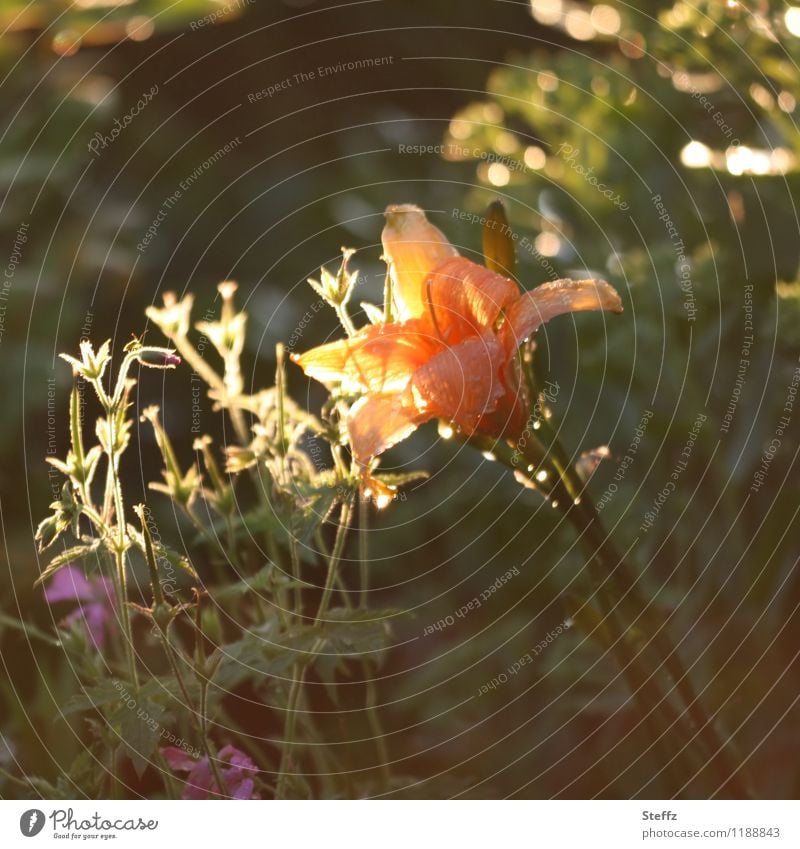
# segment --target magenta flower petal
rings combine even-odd
[[[93,587],[79,568],[70,564],[59,570],[50,581],[44,594],[48,604],[68,600],[91,600],[94,595]]]
[[[105,627],[107,621],[112,614],[107,604],[96,602],[85,606],[83,610],[84,618],[89,634],[96,647],[100,649],[104,646],[106,632]]]
[[[194,768],[197,762],[182,750],[176,747],[169,746],[161,748],[161,752],[168,764],[173,770],[189,772]]]
[[[209,798],[212,784],[211,772],[207,757],[204,757],[196,762],[192,770],[188,776],[184,787],[183,798],[188,799],[200,800]]]
[[[188,772],[181,798],[192,800],[204,800],[222,795],[214,779],[207,756],[195,761],[181,750],[174,747],[165,747],[160,750],[171,768],[177,772]],[[219,764],[222,777],[226,786],[223,793],[234,799],[254,799],[255,782],[251,776],[257,774],[258,769],[252,760],[242,752],[231,745],[227,745],[219,752]]]
[[[105,639],[104,624],[107,618],[108,614],[103,605],[91,604],[84,607],[78,607],[61,620],[62,627],[69,628],[75,623],[82,621],[85,625],[90,638],[98,649],[103,647]]]
[[[221,760],[233,767],[255,772],[257,772],[257,768],[251,759],[245,754],[231,745],[227,745],[221,749],[219,755]]]
[[[246,779],[234,790],[232,792],[232,798],[240,800],[247,800],[251,799],[255,785],[254,781],[251,779]]]

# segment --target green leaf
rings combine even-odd
[[[181,687],[172,675],[164,675],[151,678],[140,688],[140,695],[163,706],[166,710],[177,704],[179,708],[186,705],[186,697]],[[184,684],[190,701],[194,704],[198,704],[200,696],[200,686],[195,676],[185,678]]]
[[[390,638],[390,620],[406,615],[404,611],[394,609],[384,610],[355,610],[347,608],[335,608],[326,613],[326,620],[317,626],[321,636],[326,640],[325,652],[334,652],[341,656],[378,655],[388,647]]]
[[[107,681],[95,686],[85,687],[81,693],[72,696],[61,706],[61,714],[65,716],[91,709],[97,709],[119,702],[130,695],[131,689],[127,683],[115,679],[111,681]]]
[[[269,591],[271,584],[274,569],[272,564],[268,564],[252,576],[233,583],[214,591],[213,594],[214,599],[221,601],[239,598],[246,595],[251,592],[262,593]]]
[[[140,779],[150,764],[160,738],[165,710],[161,705],[139,693],[139,698],[128,701],[117,710],[115,717],[119,732],[135,771]]]
[[[67,564],[76,562],[96,554],[102,542],[98,539],[91,542],[74,546],[65,550],[51,560],[46,568],[34,583],[34,586],[38,586],[51,577],[60,569]]]
[[[98,768],[98,764],[103,762],[105,755],[102,745],[97,744],[81,750],[68,769],[70,780],[90,798],[100,798],[104,779],[107,774],[105,770]]]
[[[272,510],[261,510],[240,516],[234,523],[234,533],[237,539],[251,540],[261,534],[267,534],[276,539],[281,546],[288,547],[290,543],[290,527],[294,539],[299,545],[298,555],[305,561],[312,564],[316,563],[316,558],[312,552],[308,550],[310,541],[315,531],[325,521],[336,501],[338,493],[334,491],[326,494],[317,494],[314,498],[307,501],[303,510],[294,510],[289,514],[279,510],[274,504]],[[215,534],[223,539],[227,522],[220,520],[211,525]]]
[[[296,662],[307,663],[311,656],[311,652],[320,635],[315,627],[302,626],[292,631],[273,639],[266,635],[253,632],[247,634],[237,641],[218,647],[212,656],[212,663],[218,659],[219,665],[213,681],[214,685],[224,691],[232,689],[246,680],[252,680],[258,683],[276,677],[286,677],[290,669]]]
[[[430,475],[427,471],[421,470],[414,470],[403,473],[378,473],[373,476],[389,486],[398,487],[428,479]]]

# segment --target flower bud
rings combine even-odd
[[[143,349],[136,354],[137,362],[144,366],[156,368],[173,368],[181,364],[182,360],[175,352],[170,349]]]
[[[384,256],[389,268],[394,297],[400,320],[420,316],[424,311],[424,281],[428,274],[444,260],[459,254],[440,230],[428,221],[422,209],[412,204],[401,204],[388,206],[385,212],[386,223],[382,233]]]

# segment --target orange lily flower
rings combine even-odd
[[[345,391],[362,395],[351,407],[347,423],[351,449],[358,464],[367,472],[367,487],[386,495],[368,473],[374,458],[412,433],[421,424],[433,419],[446,419],[467,436],[479,433],[513,440],[523,432],[530,405],[521,377],[516,349],[544,323],[558,314],[587,310],[623,311],[620,299],[613,287],[601,280],[555,280],[522,294],[514,281],[460,256],[440,230],[431,224],[418,206],[406,204],[387,207],[382,240],[392,284],[397,321],[368,326],[352,337],[320,346],[292,358],[308,375],[324,383],[338,383]]]

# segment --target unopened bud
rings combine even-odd
[[[182,360],[175,352],[169,349],[142,349],[136,356],[137,361],[142,365],[153,368],[173,368],[181,364]]]

